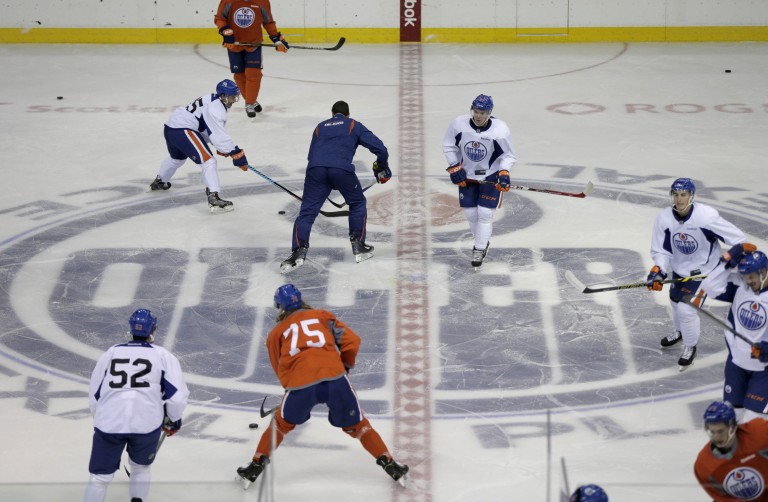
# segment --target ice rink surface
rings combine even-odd
[[[0,423],[0,498],[4,501],[80,501],[86,480],[92,428],[86,385],[97,355],[123,338],[131,311],[150,307],[160,318],[158,342],[179,356],[193,394],[180,433],[164,443],[153,468],[152,500],[258,500],[258,485],[245,492],[233,481],[236,467],[247,463],[267,422],[256,411],[264,395],[274,404],[281,392],[263,350],[264,338],[274,323],[273,292],[281,283],[294,282],[312,305],[334,311],[364,339],[352,378],[365,411],[399,460],[411,466],[411,484],[405,491],[389,479],[360,445],[329,425],[322,409],[290,435],[273,459],[274,501],[555,501],[562,486],[561,461],[567,464],[570,486],[592,481],[604,487],[613,502],[708,501],[692,475],[692,463],[706,439],[699,420],[706,404],[720,397],[725,348],[720,328],[704,318],[696,364],[681,374],[676,364],[681,348],[659,350],[659,339],[671,332],[667,295],[641,289],[584,295],[564,278],[568,270],[589,286],[634,283],[647,277],[652,218],[669,203],[668,190],[675,177],[692,177],[698,186],[696,200],[714,206],[763,250],[768,246],[768,185],[765,180],[768,60],[766,44],[347,45],[337,52],[291,50],[286,56],[266,50],[261,115],[248,120],[240,102],[230,112],[228,131],[256,169],[300,194],[311,132],[338,99],[349,102],[352,114],[387,144],[395,178],[368,191],[368,243],[376,246],[375,258],[355,265],[348,243],[346,218],[317,217],[307,264],[284,277],[278,265],[290,252],[290,233],[299,203],[275,186],[220,159],[221,196],[235,203],[234,213],[209,214],[198,167],[189,162],[178,172],[168,193],[146,193],[166,152],[161,128],[171,110],[213,90],[229,74],[224,50],[218,46],[0,45],[0,157],[5,183],[0,209]],[[447,126],[481,93],[494,97],[493,115],[509,123],[519,161],[512,171],[513,184],[579,193],[590,180],[596,189],[583,199],[517,190],[509,192],[497,214],[488,258],[479,273],[469,265],[472,244],[440,146]],[[373,155],[360,148],[355,161],[362,184],[370,184]],[[118,472],[108,495],[110,501],[128,500],[125,474]]]

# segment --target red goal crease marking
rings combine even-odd
[[[431,409],[429,371],[429,311],[427,277],[429,202],[425,188],[425,174],[423,154],[423,140],[422,57],[420,45],[404,45],[400,47],[399,134],[396,239],[397,266],[395,346],[394,405],[394,453],[409,465],[411,481],[407,490],[395,485],[393,492],[393,502],[428,502],[432,500],[431,460]]]

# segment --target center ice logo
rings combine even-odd
[[[724,487],[727,493],[740,500],[754,500],[761,494],[765,486],[763,478],[759,472],[752,468],[748,467],[740,467],[730,472],[726,477],[724,481]]]
[[[760,330],[766,325],[766,312],[764,307],[759,302],[747,301],[739,305],[737,311],[737,316],[741,325],[749,330]]]
[[[465,144],[464,149],[464,155],[469,159],[474,162],[479,162],[484,159],[487,153],[487,149],[483,144],[476,141],[472,141]]]
[[[673,244],[677,250],[683,254],[688,255],[695,253],[698,248],[698,244],[696,240],[691,236],[685,233],[677,233],[672,237]]]
[[[252,9],[248,7],[244,7],[237,10],[234,15],[234,20],[236,25],[242,28],[246,28],[252,25],[255,19],[255,15]]]

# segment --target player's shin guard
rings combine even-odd
[[[129,485],[129,495],[133,498],[138,498],[142,500],[148,500],[150,482],[151,478],[150,470],[152,466],[137,464],[129,459],[128,463],[130,467],[131,475]]]
[[[102,502],[105,500],[108,486],[114,476],[114,473],[110,474],[90,474],[88,485],[87,485],[84,497],[84,502]]]

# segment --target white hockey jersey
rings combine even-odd
[[[745,235],[731,223],[723,219],[714,208],[700,203],[694,203],[688,215],[683,221],[679,221],[671,206],[658,214],[654,223],[651,247],[651,257],[655,265],[659,266],[662,272],[669,274],[670,270],[683,277],[700,274],[707,274],[715,268],[722,254],[722,250],[718,241],[724,242],[729,247],[747,240]]]
[[[165,125],[171,128],[191,129],[200,132],[207,142],[211,143],[220,153],[229,154],[236,146],[230,136],[226,133],[225,128],[227,120],[227,108],[215,94],[210,94],[198,98],[185,107],[180,107],[173,111]]]
[[[164,348],[139,340],[113,346],[99,358],[91,376],[89,397],[91,411],[94,417],[94,426],[105,433],[148,433],[161,426],[166,413],[171,420],[175,421],[181,418],[189,396],[189,392],[183,377],[178,359]]]
[[[449,166],[461,163],[469,179],[482,180],[502,169],[509,170],[516,162],[516,156],[512,145],[509,128],[506,123],[499,119],[491,117],[485,127],[479,130],[474,125],[471,120],[471,116],[468,114],[457,117],[451,124],[445,134],[443,142],[443,151]]]
[[[766,326],[768,322],[768,288],[756,294],[746,283],[738,272],[732,269],[727,271],[721,262],[702,283],[700,288],[709,296],[732,304],[728,316],[727,321],[735,331],[756,343],[762,341],[768,341],[768,330]],[[725,337],[734,363],[745,370],[754,371],[763,371],[768,364],[762,363],[757,359],[751,359],[751,345],[743,340],[737,338],[732,332],[725,330]]]

